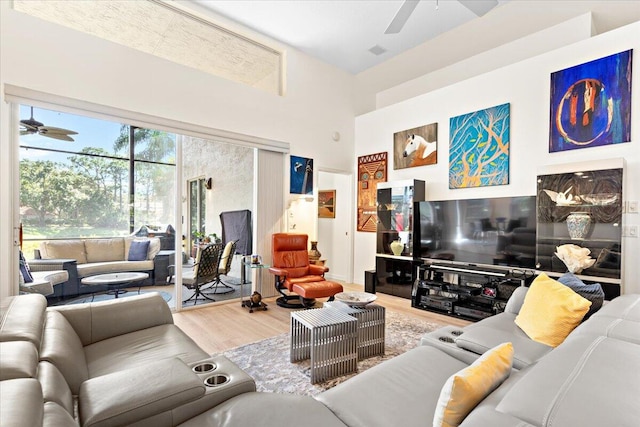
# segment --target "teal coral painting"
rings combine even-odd
[[[502,185],[509,184],[510,115],[510,103],[500,105],[455,117],[450,119],[449,181],[449,188],[453,189]]]
[[[632,49],[556,72],[551,74],[551,106],[549,152],[554,152],[629,142],[631,138],[631,93],[632,71]]]

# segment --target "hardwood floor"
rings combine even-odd
[[[240,306],[239,301],[174,313],[174,322],[201,347],[210,354],[222,352],[232,348],[281,334],[289,331],[290,317],[292,310],[282,308],[276,305],[275,298],[267,298],[268,309],[264,311],[260,310],[249,313],[247,309]],[[380,293],[376,293],[378,297],[376,303],[385,306],[387,310],[431,322],[447,325],[465,326],[471,322],[460,319],[412,308],[409,300]],[[363,291],[362,285],[344,284],[345,291]]]

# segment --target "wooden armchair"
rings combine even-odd
[[[315,303],[315,299],[328,297],[332,301],[335,294],[343,291],[342,284],[326,280],[324,276],[325,272],[329,271],[329,267],[310,264],[308,257],[308,238],[306,234],[278,233],[272,235],[272,266],[269,270],[275,277],[275,288],[282,296],[275,301],[280,307],[291,308],[312,307]]]

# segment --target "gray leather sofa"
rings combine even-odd
[[[182,427],[264,425],[271,426],[319,426],[381,427],[396,426],[409,427],[431,425],[442,386],[452,374],[466,367],[488,348],[505,341],[513,342],[517,366],[506,381],[482,401],[464,420],[462,427],[500,427],[555,426],[570,427],[639,426],[640,419],[640,295],[626,295],[611,301],[572,332],[562,345],[552,348],[532,341],[513,323],[528,289],[523,287],[514,293],[505,312],[463,328],[447,327],[426,335],[418,347],[374,367],[315,397],[253,393],[239,395],[184,423]]]
[[[201,391],[203,376],[191,369],[209,358],[170,323],[163,302],[155,300],[156,312],[145,302],[132,299],[134,306],[121,311],[103,310],[103,303],[91,304],[89,308],[64,310],[38,309],[39,317],[18,307],[4,308],[0,345],[2,369],[0,425],[155,425],[179,425],[183,427],[260,425],[264,426],[355,427],[398,426],[407,427],[431,425],[442,386],[451,375],[466,367],[487,348],[504,341],[513,341],[517,365],[509,377],[468,415],[460,426],[502,427],[551,426],[573,427],[640,426],[640,295],[624,295],[610,302],[575,329],[561,345],[553,349],[533,342],[513,323],[528,288],[519,288],[512,296],[505,312],[461,329],[448,327],[426,335],[418,347],[378,365],[315,397],[255,392],[255,384],[229,361],[214,359],[219,373],[226,372],[231,379],[227,386]],[[78,392],[78,416],[73,419],[69,396]],[[71,340],[69,328],[60,326],[66,318],[77,336]],[[81,344],[84,361],[74,356]]]
[[[35,294],[4,298],[0,303],[0,426],[112,426],[119,425],[174,426],[219,404],[237,394],[255,391],[255,383],[249,376],[223,356],[209,356],[173,323],[173,317],[166,303],[159,294],[153,293],[104,302],[47,308],[43,295]]]

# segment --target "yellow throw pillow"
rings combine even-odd
[[[562,343],[569,334],[581,321],[591,306],[591,302],[584,298],[568,287],[542,273],[532,283],[526,295],[521,309],[514,322],[533,340],[554,347]]]
[[[433,427],[451,427],[458,426],[464,419],[479,403],[502,383],[511,373],[513,357],[513,346],[511,342],[501,344],[486,352],[471,365],[452,375],[446,382],[441,391],[434,415]]]

